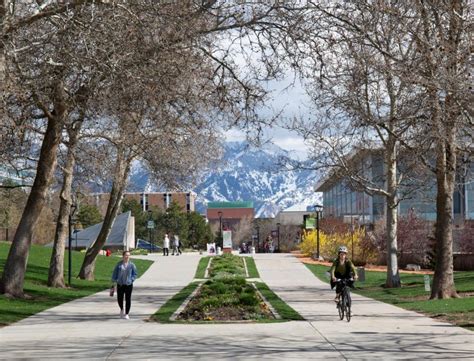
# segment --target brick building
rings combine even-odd
[[[234,229],[239,224],[241,220],[246,218],[252,221],[254,218],[254,211],[253,202],[249,201],[236,201],[234,202],[209,202],[207,206],[207,218],[211,224],[220,224],[221,221],[223,229]]]
[[[143,211],[147,211],[151,207],[155,207],[164,211],[174,202],[181,206],[182,211],[190,213],[189,212],[195,211],[195,204],[196,194],[193,192],[144,192],[140,193],[124,193],[124,199],[131,200],[136,200],[142,207]],[[103,215],[105,214],[110,196],[110,193],[95,193],[87,196],[86,202],[97,207]]]

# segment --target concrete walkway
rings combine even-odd
[[[339,320],[333,299],[335,294],[328,285],[320,281],[295,257],[287,254],[275,255],[262,254],[255,258],[261,277],[271,289],[296,310],[309,322],[315,334],[319,335],[339,354],[341,359],[463,359],[474,360],[474,332],[426,317],[420,314],[353,294],[352,319],[350,323]]]
[[[256,259],[261,278],[284,299],[304,316],[308,321],[261,324],[244,323],[234,324],[202,324],[190,325],[143,322],[169,298],[193,279],[199,256],[194,254],[185,254],[178,257],[151,256],[157,260],[135,284],[130,321],[118,319],[118,307],[114,298],[109,297],[106,291],[56,307],[7,327],[0,329],[0,359],[194,359],[380,359],[420,359],[424,358],[453,359],[474,359],[474,333],[423,317],[417,314],[358,297],[354,300],[354,319],[349,323],[338,320],[332,293],[307,270],[297,259],[290,255],[256,255]]]

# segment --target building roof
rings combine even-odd
[[[210,209],[234,208],[254,208],[253,203],[252,201],[235,201],[233,202],[210,202],[207,204],[207,208]]]
[[[132,212],[128,211],[117,216],[112,226],[111,231],[105,243],[104,247],[122,247],[127,244],[126,240],[129,221]],[[73,234],[71,240],[73,248],[88,248],[97,238],[102,227],[103,221]],[[46,246],[53,246],[53,243],[50,243]]]
[[[315,192],[323,192],[327,191],[336,183],[347,176],[343,169],[335,167],[333,167],[328,170],[328,172],[315,184],[314,189]],[[377,154],[381,152],[381,148],[374,145],[374,148],[357,148],[352,151],[347,157],[346,162],[348,166],[352,166],[366,157],[371,154]]]

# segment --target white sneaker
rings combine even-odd
[[[128,314],[127,313],[124,317],[124,319],[125,319],[129,320],[130,318]]]
[[[123,319],[124,317],[124,311],[122,310],[120,310],[120,318]]]

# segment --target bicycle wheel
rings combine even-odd
[[[345,296],[345,305],[346,303],[345,310],[345,314],[347,322],[350,322],[351,318],[351,297],[349,292],[347,292]]]
[[[339,316],[341,321],[342,320],[344,319],[344,309],[343,294],[342,296],[341,294],[340,299],[337,305]]]

